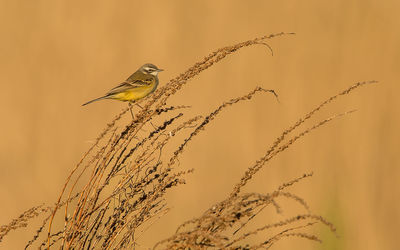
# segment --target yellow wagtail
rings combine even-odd
[[[95,99],[81,105],[84,106],[93,102],[104,99],[113,99],[121,101],[128,101],[130,110],[133,118],[131,107],[131,103],[135,101],[145,97],[155,91],[159,83],[158,74],[159,72],[164,71],[153,64],[145,64],[131,75],[128,79],[112,89],[103,96]]]

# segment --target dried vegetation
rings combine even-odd
[[[26,247],[48,248],[53,246],[65,249],[113,249],[137,247],[137,234],[140,228],[150,225],[169,210],[164,195],[174,187],[185,183],[185,176],[194,170],[179,166],[179,158],[185,149],[198,134],[225,109],[239,102],[252,99],[256,94],[267,93],[272,101],[277,101],[277,96],[274,91],[257,87],[246,95],[226,101],[207,115],[193,115],[188,106],[167,106],[167,100],[184,86],[189,80],[229,55],[242,48],[258,44],[269,46],[266,41],[272,38],[293,33],[280,33],[262,37],[219,49],[212,53],[177,77],[171,80],[148,98],[139,103],[144,107],[135,115],[135,119],[124,125],[122,117],[126,115],[129,108],[125,109],[110,122],[71,172],[55,205],[50,207],[40,206],[31,208],[9,224],[0,228],[0,241],[12,230],[27,226],[27,221],[41,214],[47,215],[31,240],[27,243]],[[183,223],[171,237],[155,244],[154,248],[160,249],[215,248],[244,249],[268,248],[281,239],[292,237],[299,237],[314,241],[321,241],[318,237],[303,230],[318,223],[326,226],[334,233],[335,227],[324,218],[311,212],[307,204],[301,197],[287,190],[300,181],[313,174],[306,174],[282,185],[269,193],[242,193],[242,189],[267,162],[311,131],[351,111],[329,117],[302,130],[298,128],[322,108],[341,96],[346,95],[361,86],[375,81],[358,83],[326,100],[287,129],[283,131],[261,157],[251,166],[245,172],[226,199],[215,204],[197,218]],[[276,198],[287,199],[300,204],[305,212],[289,218],[251,230],[246,228],[249,222],[257,219],[257,214],[270,205],[278,213],[282,212]],[[254,235],[267,232],[272,229],[271,233],[261,241],[250,240]],[[163,150],[170,145],[178,145],[175,149]]]

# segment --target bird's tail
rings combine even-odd
[[[105,99],[110,96],[103,96],[98,98],[97,98],[83,104],[81,105],[84,106],[90,104],[90,103],[104,99]]]

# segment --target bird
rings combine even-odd
[[[159,83],[158,74],[159,72],[164,71],[153,64],[147,63],[142,66],[135,72],[131,75],[123,82],[110,90],[105,95],[82,104],[84,106],[97,101],[105,99],[112,99],[121,101],[128,102],[132,117],[134,117],[132,111],[131,107],[134,102],[147,96],[155,91]]]

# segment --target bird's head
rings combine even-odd
[[[151,64],[147,63],[149,64],[145,64],[138,70],[145,74],[150,74],[156,76],[157,76],[159,72],[163,71],[163,69],[159,69],[158,67],[153,64]]]

